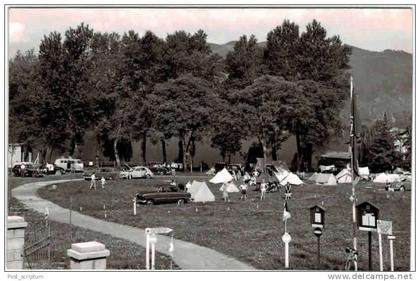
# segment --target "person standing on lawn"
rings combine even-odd
[[[101,186],[103,190],[105,188],[106,180],[103,176],[101,179]]]
[[[89,189],[93,189],[96,190],[96,177],[94,172],[91,176],[91,180]]]
[[[222,186],[222,196],[225,202],[229,202],[229,195],[227,189],[227,183],[224,183]]]
[[[247,197],[247,184],[245,182],[240,186],[241,190],[241,200],[242,200],[246,201]]]
[[[22,163],[20,167],[20,173],[21,177],[24,177],[25,175],[25,171],[26,167],[25,164]]]
[[[261,198],[261,201],[265,199],[265,195],[267,186],[266,187],[265,179],[263,179],[260,185],[261,196],[260,200]]]

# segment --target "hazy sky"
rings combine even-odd
[[[64,32],[70,26],[74,27],[81,22],[89,24],[95,31],[123,33],[131,29],[141,34],[148,30],[152,31],[162,38],[176,30],[184,30],[192,33],[201,28],[208,34],[208,42],[217,43],[225,43],[232,40],[236,40],[243,34],[249,35],[253,34],[261,41],[265,41],[267,33],[288,18],[299,25],[302,32],[307,24],[313,19],[317,19],[327,30],[329,35],[339,35],[344,43],[370,50],[379,51],[386,49],[403,50],[412,53],[412,28],[413,14],[411,9],[324,9],[320,8],[312,9],[292,9],[288,8],[278,9],[219,9],[147,9],[141,8],[97,9],[85,8],[81,9],[69,8],[57,8],[53,9],[41,8],[9,8],[9,57],[14,55],[18,49],[25,50],[33,48],[37,50],[42,37],[52,31]]]

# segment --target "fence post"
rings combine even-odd
[[[106,259],[110,254],[110,250],[106,249],[104,244],[94,241],[89,241],[91,242],[75,243],[71,244],[71,249],[67,249],[67,256],[71,257],[70,267],[71,269],[88,270],[106,270]]]
[[[25,229],[27,226],[27,222],[25,222],[24,218],[19,216],[8,216],[7,225],[7,241],[6,245],[7,261],[7,269],[23,269],[23,258]]]

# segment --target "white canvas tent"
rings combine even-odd
[[[394,169],[393,174],[404,174],[404,170],[401,168],[398,167]]]
[[[316,184],[327,185],[337,185],[337,181],[335,176],[332,174],[328,174],[320,173],[322,174],[318,174],[316,180]]]
[[[285,185],[288,183],[289,183],[293,185],[299,185],[303,184],[303,181],[295,174],[291,172],[290,172],[286,174],[285,173],[281,174],[279,173],[275,173],[276,178],[277,178],[281,185]]]
[[[224,183],[226,184],[226,190],[228,193],[232,193],[239,192],[239,188],[232,182],[228,183]],[[225,186],[222,185],[219,190],[219,191],[223,191],[223,187]]]
[[[215,197],[213,193],[210,190],[205,182],[203,182],[193,181],[192,185],[191,186],[188,190],[188,191],[191,195],[191,199],[192,198],[194,202],[210,202],[215,201]]]
[[[351,170],[346,168],[347,169],[344,169],[339,173],[336,175],[337,182],[340,183],[351,183],[352,181],[352,177]]]
[[[311,177],[308,178],[309,181],[316,181],[317,176],[318,178],[319,173],[316,172],[312,174]]]
[[[214,175],[215,173],[215,168],[213,167],[209,169],[205,174],[210,175]]]
[[[369,168],[367,167],[358,167],[358,173],[360,177],[364,179],[368,179],[370,174]]]
[[[375,183],[388,183],[399,182],[400,180],[400,175],[396,174],[389,174],[381,173],[376,176],[376,178],[372,181]]]
[[[190,181],[189,181],[188,181],[185,186],[188,192],[189,188],[191,188],[192,184]]]
[[[216,184],[225,183],[229,182],[233,180],[233,176],[228,172],[226,168],[224,168],[216,174],[213,178],[208,181],[211,183]]]

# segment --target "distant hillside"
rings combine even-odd
[[[355,83],[355,90],[359,97],[359,110],[362,120],[369,123],[381,116],[386,112],[394,116],[397,120],[402,118],[405,115],[409,115],[412,111],[412,55],[402,51],[398,51],[386,50],[382,52],[376,52],[364,50],[356,47],[352,47],[353,52],[350,59],[351,73],[353,74]],[[213,52],[217,53],[223,57],[234,48],[235,41],[231,41],[221,45],[209,43]],[[266,42],[261,42],[259,45],[264,46]]]

